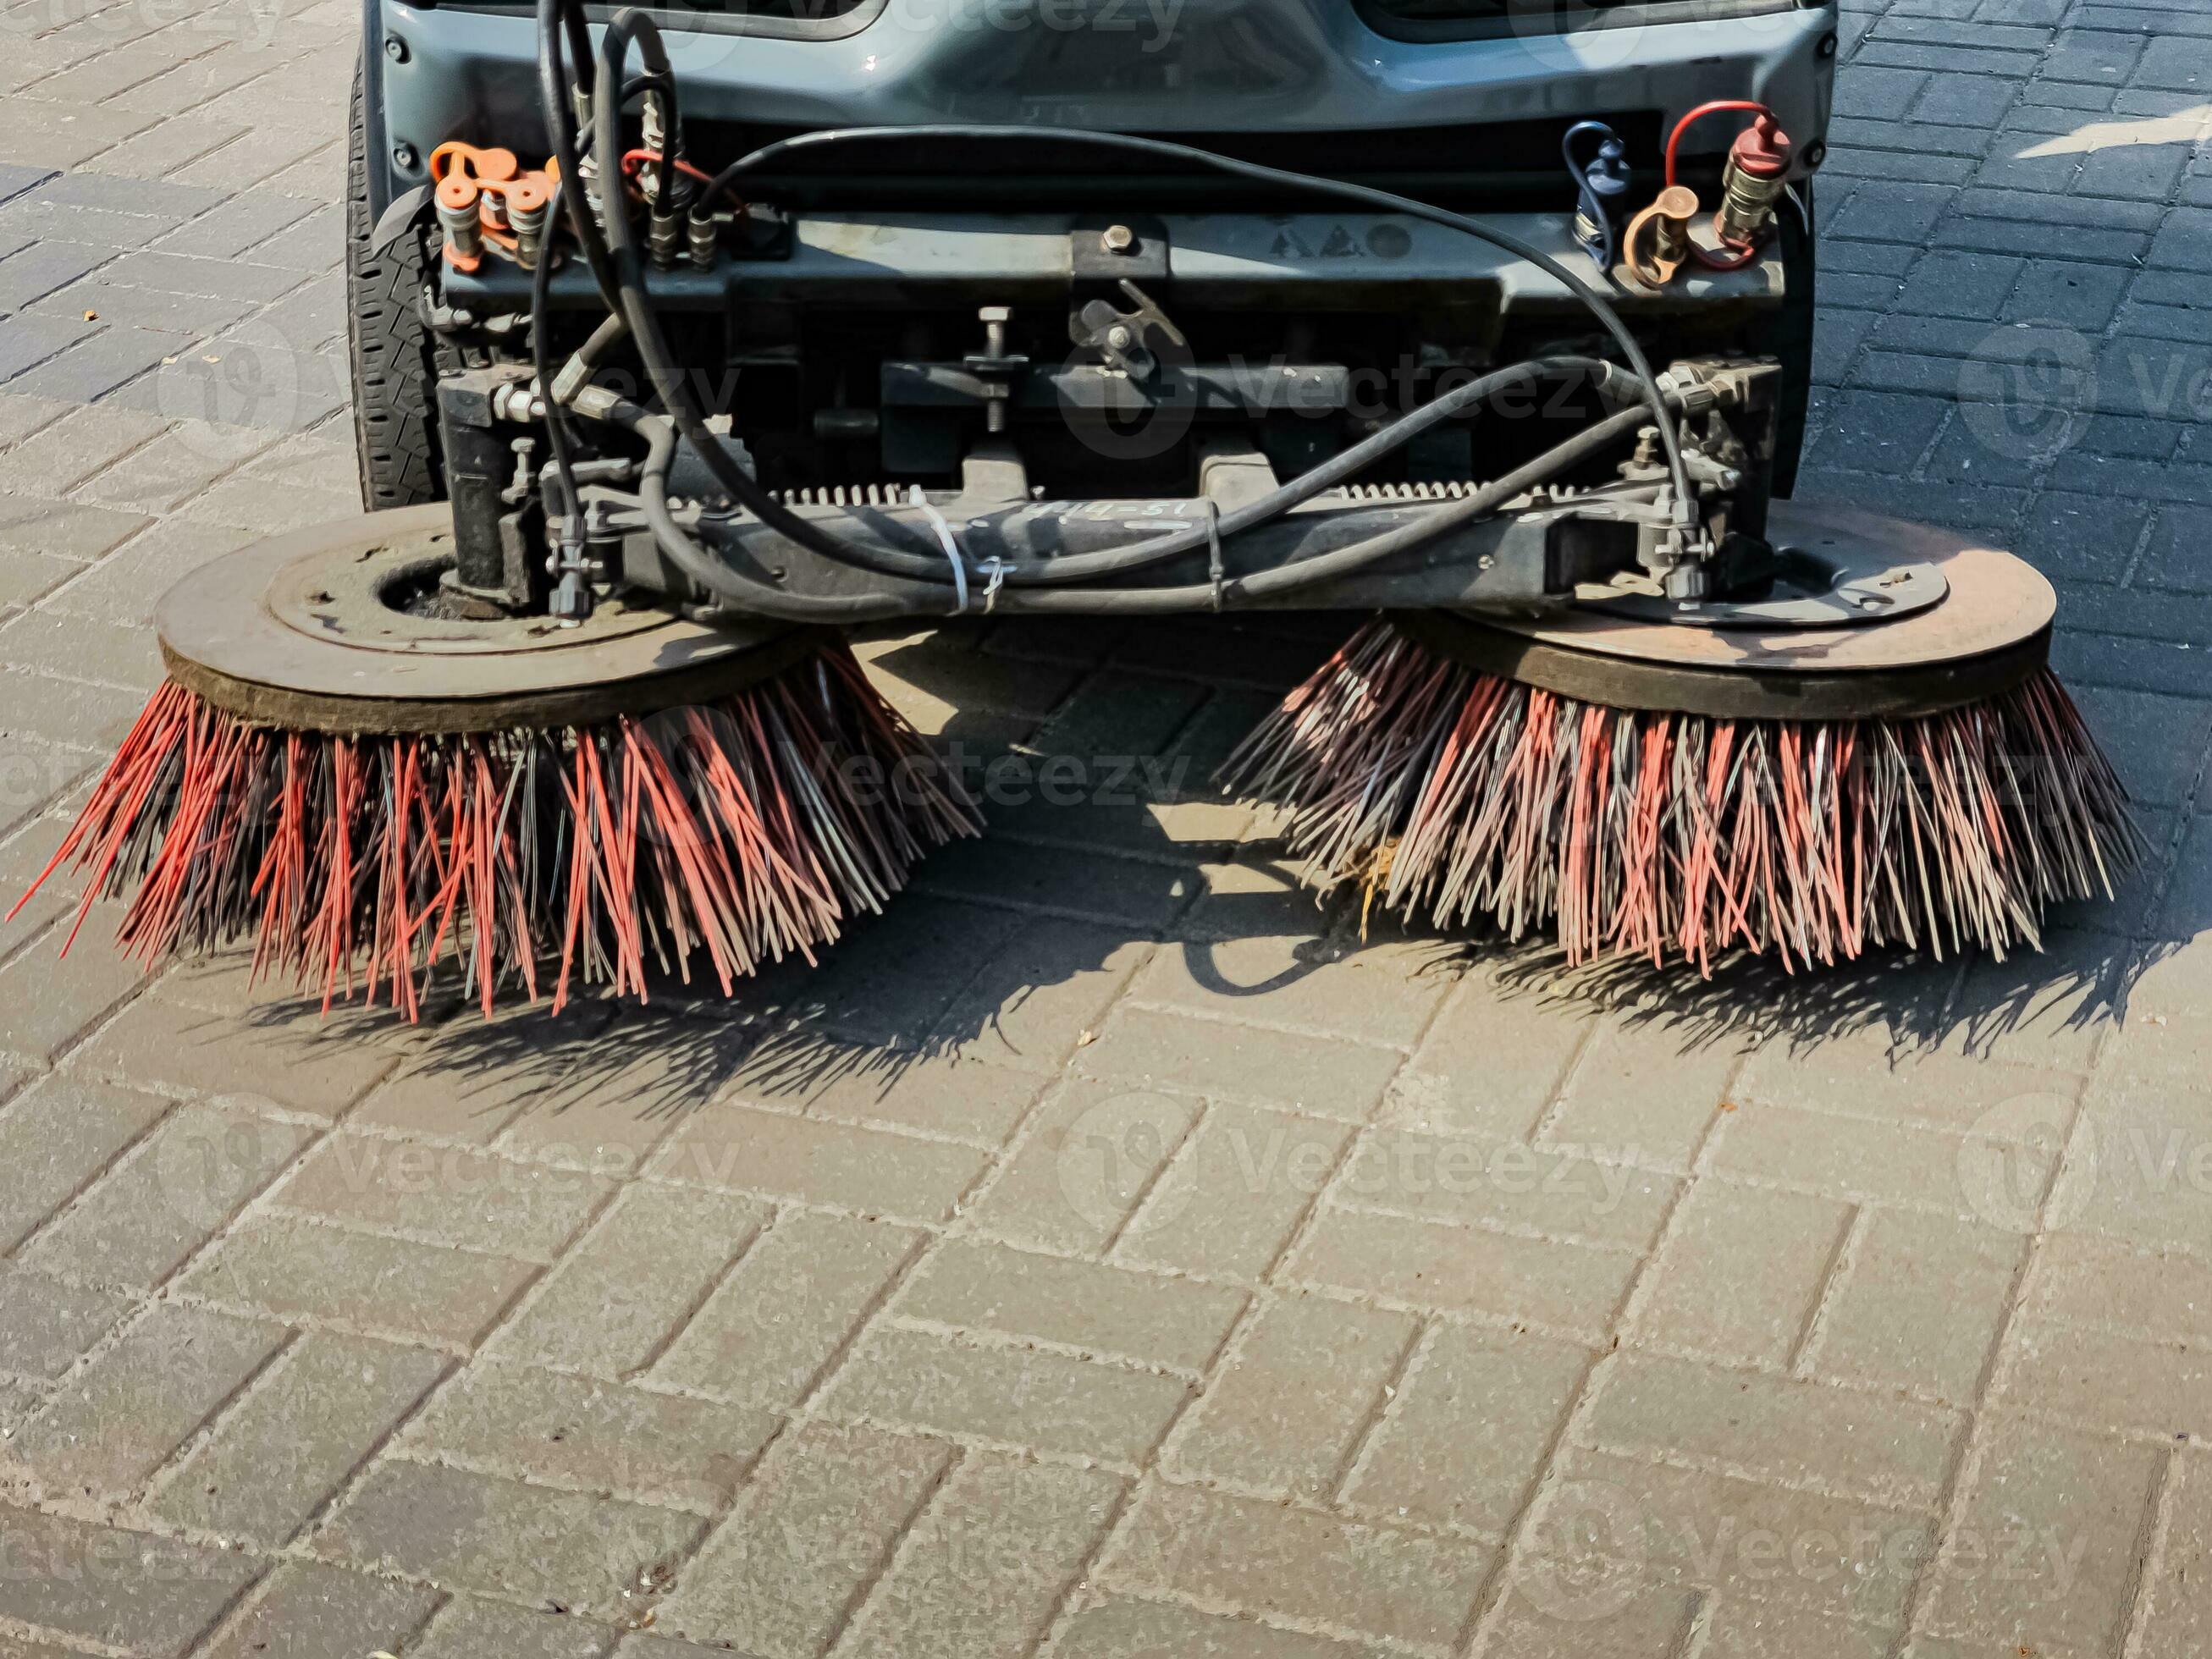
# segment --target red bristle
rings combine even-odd
[[[672,711],[663,736],[635,720],[591,729],[447,738],[329,737],[252,727],[168,683],[151,698],[39,882],[69,866],[89,877],[76,927],[99,896],[128,896],[121,942],[146,962],[251,939],[253,975],[280,971],[319,988],[325,1011],[363,975],[365,994],[419,1018],[429,979],[451,947],[462,988],[489,1018],[506,988],[538,996],[539,953],[557,944],[555,1006],[566,1005],[581,981],[641,998],[649,994],[647,959],[685,979],[699,952],[726,993],[766,962],[798,953],[811,961],[854,913],[878,908],[926,849],[981,829],[964,793],[921,738],[879,699],[842,647],[715,704]],[[915,789],[858,799],[847,786],[855,767],[915,781]]]
[[[2120,784],[2062,688],[2045,672],[1979,705],[1929,717],[1820,724],[1719,720],[1597,708],[1442,662],[1380,620],[1370,624],[1263,722],[1223,769],[1228,782],[1289,810],[1289,841],[1322,890],[1357,882],[1373,904],[1452,928],[1485,914],[1510,937],[1549,927],[1573,962],[1619,954],[1660,963],[1670,951],[1705,974],[1731,949],[1774,956],[1788,969],[1850,959],[1880,945],[1996,953],[2035,943],[2050,905],[2109,893],[2146,849]]]

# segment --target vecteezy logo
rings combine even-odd
[[[2025,1236],[2075,1218],[2088,1202],[2097,1179],[2096,1146],[2091,1134],[2070,1135],[2075,1113],[2071,1101],[2056,1095],[2030,1094],[2009,1097],[1980,1114],[1958,1149],[1956,1168],[1961,1194],[1972,1212],[1989,1225]]]
[[[1089,1225],[1108,1231],[1117,1226],[1145,1191],[1184,1133],[1191,1115],[1187,1103],[1148,1091],[1115,1095],[1086,1109],[1066,1130],[1059,1149],[1056,1172],[1060,1192],[1071,1209]],[[1145,1218],[1148,1226],[1165,1225],[1188,1203],[1194,1186],[1186,1182],[1152,1191]]]
[[[1516,1589],[1541,1613],[1566,1623],[1588,1623],[1609,1617],[1626,1607],[1644,1579],[1648,1556],[1645,1515],[1626,1491],[1605,1480],[1579,1480],[1568,1482],[1542,1501],[1528,1554],[1516,1567]]]
[[[1960,367],[1957,384],[1962,421],[1972,435],[1993,455],[2038,465],[2049,465],[2079,440],[2096,405],[2099,380],[2094,347],[2081,333],[2057,325],[2029,325],[1992,331]]]

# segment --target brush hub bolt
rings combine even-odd
[[[1102,250],[1109,254],[1124,256],[1134,253],[1139,243],[1133,230],[1127,225],[1115,224],[1107,228],[1102,234],[1101,242]]]

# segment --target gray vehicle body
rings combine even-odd
[[[1800,173],[1818,161],[1830,113],[1838,6],[1764,0],[1676,0],[1616,7],[1601,24],[1556,33],[1535,18],[1458,38],[1389,22],[1352,0],[869,0],[846,15],[809,27],[678,8],[657,10],[684,92],[686,117],[789,128],[962,121],[1155,133],[1332,134],[1455,127],[1622,110],[1656,112],[1662,126],[1707,100],[1752,97],[1772,106],[1799,144]],[[429,149],[450,137],[525,147],[539,130],[532,17],[525,10],[365,0],[372,203],[377,209],[425,179]]]
[[[1579,120],[1608,120],[1632,146],[1637,206],[1657,194],[1665,135],[1700,104],[1750,99],[1772,108],[1794,142],[1794,183],[1806,185],[1824,156],[1838,21],[1836,0],[1568,0],[1581,26],[1563,30],[1540,0],[785,0],[815,22],[656,10],[675,74],[688,158],[712,170],[773,140],[818,129],[977,125],[1035,130],[1035,146],[934,132],[815,149],[745,180],[774,242],[661,261],[641,278],[708,413],[726,413],[762,484],[812,500],[928,487],[951,499],[1188,501],[1235,456],[1258,477],[1297,477],[1430,395],[1447,374],[1579,349],[1594,336],[1584,299],[1537,262],[1419,217],[1256,185],[1169,158],[1136,160],[1055,136],[1085,131],[1144,135],[1480,215],[1609,295],[1656,362],[1770,364],[1714,520],[1758,530],[1770,495],[1790,494],[1802,441],[1812,329],[1811,217],[1787,210],[1759,258],[1739,270],[1689,270],[1656,293],[1599,270],[1578,243],[1561,138]],[[535,15],[519,3],[365,1],[364,194],[373,217],[416,216],[433,149],[454,139],[544,158]],[[550,271],[544,315],[518,263],[488,258],[471,270],[430,259],[426,313],[480,374],[514,374],[512,345],[472,335],[529,313],[561,350],[605,313],[591,273],[573,259]],[[1589,417],[1569,399],[1495,420],[1474,450],[1463,424],[1394,455],[1388,488],[1492,477]],[[1549,593],[1574,562],[1540,524],[1525,559],[1448,555],[1441,587],[1395,569],[1361,602],[1470,603],[1462,564],[1497,570],[1519,599]],[[506,437],[487,428],[480,461],[454,461],[459,417],[444,423],[449,474],[483,484],[484,523],[497,513]],[[1700,125],[1683,173],[1717,204],[1718,161],[1740,121]],[[1182,353],[1170,368],[1115,356],[1132,335]],[[1310,514],[1277,526],[1293,539],[1312,528]]]

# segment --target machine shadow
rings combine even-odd
[[[1901,951],[1792,974],[1771,959],[1726,957],[1707,978],[1680,962],[1619,961],[1570,968],[1556,947],[1481,934],[1449,938],[1362,911],[1358,893],[1341,891],[1322,905],[1298,884],[1295,863],[1253,814],[1215,789],[1212,771],[1279,693],[1259,683],[1219,689],[1159,747],[1160,768],[1131,772],[1125,799],[1085,787],[1067,799],[985,799],[986,836],[937,851],[881,916],[863,918],[813,966],[787,961],[732,988],[662,975],[645,1004],[616,1004],[588,989],[556,1018],[543,1000],[484,1018],[462,1003],[448,963],[416,1031],[387,1011],[340,1007],[322,1017],[313,999],[258,1003],[247,1018],[317,1042],[398,1041],[415,1065],[450,1081],[460,1112],[474,1100],[531,1096],[532,1110],[556,1114],[620,1097],[638,1117],[685,1111],[729,1094],[798,1109],[832,1088],[887,1094],[918,1066],[994,1062],[1047,1075],[1071,1058],[1070,1006],[1106,1011],[1136,953],[1164,946],[1213,995],[1261,1002],[1317,968],[1371,951],[1391,951],[1413,973],[1476,976],[1504,1002],[1668,1033],[1684,1054],[1724,1044],[1798,1051],[1880,1028],[1897,1052],[1942,1049],[1989,1055],[2011,1042],[2084,1031],[2122,1019],[2136,977],[2184,941],[2154,937],[2147,919],[2168,850],[2110,907],[2069,907],[2054,916],[2043,953],[1942,961]],[[1058,759],[1095,767],[1102,740],[1093,722],[1042,726],[971,703],[981,629],[896,647],[872,663],[942,710],[936,741],[983,769],[1013,756],[1031,783]],[[1284,684],[1326,656],[1348,625],[1344,618],[1279,617]],[[1261,938],[1289,945],[1258,970],[1236,942]]]

